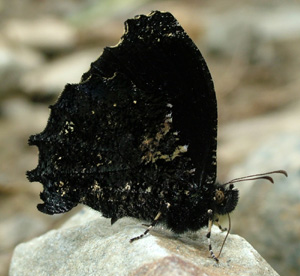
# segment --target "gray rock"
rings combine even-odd
[[[233,215],[233,231],[240,234],[248,240],[262,255],[272,266],[272,267],[282,275],[299,275],[300,267],[300,214],[299,210],[300,194],[299,190],[300,174],[300,131],[295,132],[283,132],[269,139],[252,153],[249,157],[231,172],[231,177],[247,175],[250,173],[269,171],[276,169],[285,169],[289,174],[288,178],[279,176],[275,176],[275,184],[267,183],[261,181],[250,183],[242,183],[237,185],[240,191],[240,200],[239,205]]]
[[[292,136],[298,137],[300,134],[299,124],[300,112],[300,101],[294,100],[294,103],[289,105],[285,109],[265,115],[222,125],[219,127],[218,142],[218,166],[224,175],[226,171],[226,176],[229,180],[233,178],[257,172],[261,168],[265,171],[269,169],[273,170],[278,167],[285,168],[288,156],[290,156],[290,151],[294,155],[297,150],[293,149],[283,137]],[[258,164],[252,164],[250,168],[246,167],[246,160],[251,157],[254,152],[257,157],[256,152],[264,145],[268,145],[274,139],[279,139],[278,144],[274,149],[277,154],[276,159],[261,160],[262,154],[259,158],[262,163]],[[229,175],[228,172],[233,166],[236,166]],[[240,187],[249,186],[243,183]],[[286,167],[287,171],[290,168]]]
[[[19,213],[9,218],[1,220],[0,227],[0,238],[1,242],[0,247],[0,252],[4,252],[6,250],[15,246],[22,241],[29,237],[33,237],[32,233],[42,233],[46,228],[42,220],[37,218],[31,217],[25,214]],[[6,234],[9,233],[9,235]]]
[[[10,275],[126,275],[269,275],[278,275],[262,258],[249,243],[237,235],[229,235],[218,265],[208,255],[206,235],[207,229],[203,229],[197,232],[178,236],[158,225],[147,237],[130,244],[129,239],[142,233],[145,228],[141,226],[141,222],[130,218],[124,218],[117,221],[114,225],[110,226],[110,220],[102,217],[100,213],[90,209],[86,208],[73,217],[64,225],[60,229],[51,231],[42,236],[17,246],[14,252],[10,268]],[[225,236],[215,227],[212,234],[212,239],[216,254]]]
[[[83,73],[89,70],[91,62],[95,60],[99,57],[101,53],[101,49],[88,49],[79,52],[79,51],[63,57],[57,59],[34,70],[29,71],[21,77],[20,81],[22,89],[28,94],[41,94],[45,95],[50,94],[59,94],[63,89],[67,83],[78,83],[80,80]]]
[[[39,18],[34,17],[34,19],[11,19],[6,21],[2,28],[2,32],[7,39],[13,44],[18,45],[35,48],[48,53],[53,53],[69,50],[75,47],[76,39],[76,32],[74,28],[70,25],[63,21],[57,18],[48,16],[44,16]]]
[[[254,5],[230,7],[227,11],[222,10],[222,13],[212,15],[207,21],[207,34],[205,41],[209,48],[217,52],[232,56],[243,58],[247,58],[249,62],[253,63],[258,62],[266,64],[279,64],[285,61],[291,50],[292,45],[298,45],[298,54],[299,52],[300,28],[300,7],[299,3],[282,3],[273,1],[272,4],[267,5],[262,2]],[[296,60],[288,60],[292,62]]]
[[[1,84],[0,93],[0,98],[8,96],[10,93],[20,89],[20,85],[19,80],[23,73],[27,71],[33,70],[41,65],[44,61],[43,57],[37,52],[30,49],[18,46],[16,47],[10,45],[0,37],[0,80]]]

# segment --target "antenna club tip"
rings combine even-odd
[[[281,173],[285,175],[287,177],[288,177],[288,173],[284,170],[281,170]]]
[[[287,171],[283,170],[277,170],[269,173],[279,173],[285,175],[287,178],[288,176],[288,175]]]

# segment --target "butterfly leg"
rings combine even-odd
[[[219,228],[222,232],[227,231],[227,228],[223,228],[219,222],[219,218],[216,218],[214,221],[215,223]]]
[[[213,218],[214,215],[212,210],[210,208],[208,211],[209,218],[208,223],[208,232],[206,236],[208,240],[209,250],[210,253],[212,258],[217,262],[219,262],[218,258],[215,255],[212,249],[210,235],[211,237],[211,230],[213,223],[214,219]]]
[[[150,230],[154,227],[162,214],[163,211],[162,210],[158,212],[158,213],[150,225],[148,225],[148,227],[145,232],[138,236],[131,239],[130,238],[130,243],[131,243],[136,240],[140,239],[146,235],[147,235]],[[167,202],[165,205],[165,208],[162,209],[165,209],[166,208],[167,210],[170,206],[169,202],[168,204]]]

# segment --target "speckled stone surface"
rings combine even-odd
[[[278,275],[247,241],[236,235],[230,235],[223,250],[219,264],[209,257],[206,236],[206,229],[193,233],[189,232],[180,236],[174,234],[159,225],[147,237],[130,244],[129,239],[143,232],[144,228],[139,221],[128,218],[121,219],[111,226],[109,219],[103,218],[101,214],[90,209],[85,208],[59,229],[50,231],[44,235],[16,247],[10,269],[10,276],[21,275],[136,275],[269,275]],[[221,233],[215,226],[212,233],[212,243],[217,253],[226,233]]]

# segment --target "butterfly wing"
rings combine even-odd
[[[103,54],[91,66],[90,70],[84,74],[79,84],[67,85],[56,104],[51,107],[51,113],[46,129],[40,134],[31,136],[29,143],[40,147],[39,163],[36,169],[28,172],[29,181],[40,181],[44,187],[41,197],[44,202],[38,209],[47,213],[57,213],[67,211],[80,202],[100,211],[106,216],[116,218],[126,215],[145,218],[154,216],[162,201],[176,201],[186,191],[207,187],[216,181],[216,155],[217,117],[216,98],[210,74],[202,55],[171,13],[154,12],[147,16],[142,15],[126,21],[124,34],[119,44],[114,47],[105,48]]]

